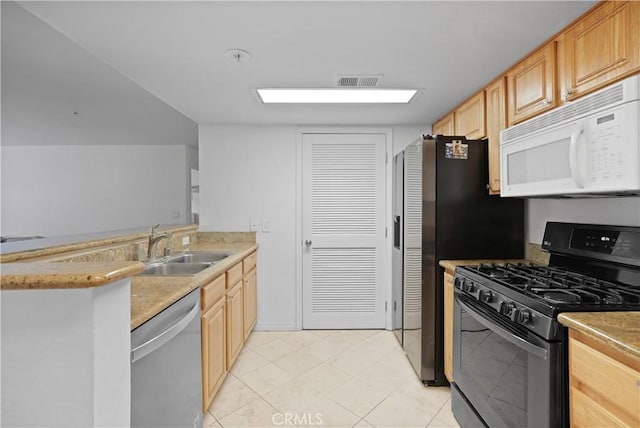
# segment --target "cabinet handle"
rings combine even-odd
[[[574,93],[573,92],[571,89],[563,89],[561,93],[562,98],[565,100],[570,96]]]
[[[551,100],[547,98],[546,97],[543,101],[542,99],[542,104],[546,106],[550,105],[551,104]]]

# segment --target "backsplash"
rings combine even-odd
[[[542,249],[542,246],[539,244],[529,242],[525,250],[525,255],[526,259],[531,261],[537,264],[544,265],[548,265],[550,256],[550,254]]]
[[[197,238],[198,242],[225,243],[256,243],[256,232],[197,232]]]

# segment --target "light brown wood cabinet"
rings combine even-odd
[[[480,139],[486,137],[485,106],[485,95],[484,91],[480,91],[466,101],[455,110],[454,115],[454,135],[459,136],[464,136],[469,139]]]
[[[552,109],[558,105],[556,94],[556,41],[552,41],[527,57],[507,72],[508,122],[510,126]]]
[[[216,304],[206,311],[202,317],[202,356],[203,378],[203,411],[206,411],[223,382],[227,373],[226,358],[226,306],[224,298],[220,298]]]
[[[454,125],[454,113],[452,112],[441,119],[437,122],[432,125],[432,135],[454,135],[455,130]]]
[[[506,103],[506,77],[502,76],[490,84],[485,88],[486,108],[486,136],[488,140],[489,194],[500,194],[500,131],[507,127]]]
[[[202,313],[201,320],[203,411],[207,410],[240,352],[243,345],[256,324],[257,318],[257,277],[256,272],[257,252],[254,251],[240,262],[232,266],[225,272],[201,288],[201,297]]]
[[[570,419],[572,427],[640,427],[640,359],[630,357],[604,343],[574,329],[570,329],[569,346],[570,398]]]
[[[640,71],[640,2],[631,1],[629,2],[602,2],[590,13],[576,23],[563,33],[563,52],[564,66],[560,81],[563,99],[572,100],[607,85],[612,82]]]
[[[245,275],[243,288],[244,296],[243,302],[244,304],[244,331],[245,341],[253,329],[257,321],[257,270],[255,267]]]
[[[228,286],[226,296],[226,358],[227,370],[229,370],[235,361],[241,350],[244,342],[244,313],[243,290],[243,282],[241,278],[234,284],[229,284],[229,270],[227,273],[227,282]]]
[[[453,376],[452,372],[453,364],[453,313],[454,291],[454,275],[447,270],[444,274],[444,321],[443,325],[444,331],[444,373],[449,382],[453,382]]]

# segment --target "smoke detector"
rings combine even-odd
[[[239,63],[249,60],[250,56],[250,55],[247,51],[240,49],[230,49],[224,54],[234,62]]]
[[[381,80],[383,76],[382,74],[374,75],[337,75],[337,87],[370,87],[376,87]]]

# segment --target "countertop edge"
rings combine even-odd
[[[65,263],[34,262],[30,263],[10,263],[0,265],[1,272],[0,277],[0,290],[35,290],[58,289],[75,289],[99,287],[137,274],[143,271],[144,265],[140,262],[91,262]]]
[[[633,358],[640,359],[640,311],[630,311],[628,312],[565,312],[558,315],[558,320],[562,325],[588,335]],[[626,334],[636,338],[636,344],[628,342],[622,336]],[[602,317],[607,316],[608,321],[603,324]],[[621,319],[626,319],[628,323],[620,323]]]

